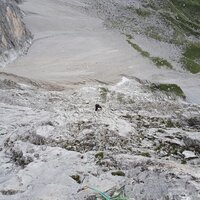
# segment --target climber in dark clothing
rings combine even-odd
[[[102,108],[99,104],[95,104],[95,111],[99,111],[103,109]]]

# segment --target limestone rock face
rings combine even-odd
[[[17,5],[21,1],[8,1],[0,0],[0,66],[3,66],[8,62],[14,59],[19,55],[25,52],[29,46],[31,41],[32,36],[30,32],[26,27],[22,20],[22,15],[21,11]]]

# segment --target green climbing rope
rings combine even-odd
[[[89,187],[88,188],[96,192],[102,196],[103,198],[103,200],[128,200],[128,197],[127,199],[124,195],[118,194],[117,196],[113,197],[108,196],[108,195],[103,192],[102,192],[95,188]]]
[[[109,196],[103,192],[102,192],[95,188],[89,187],[87,187],[94,191],[98,193],[106,200],[112,200],[110,196]]]

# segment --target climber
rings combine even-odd
[[[99,111],[103,109],[102,108],[99,104],[95,104],[95,111]]]

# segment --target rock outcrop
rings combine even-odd
[[[31,40],[32,36],[30,32],[26,27],[22,20],[22,12],[16,4],[22,2],[20,1],[13,1],[9,0],[9,1],[0,0],[0,67],[4,66],[4,65],[10,61],[14,60],[17,56],[23,54],[27,50],[30,45]]]

